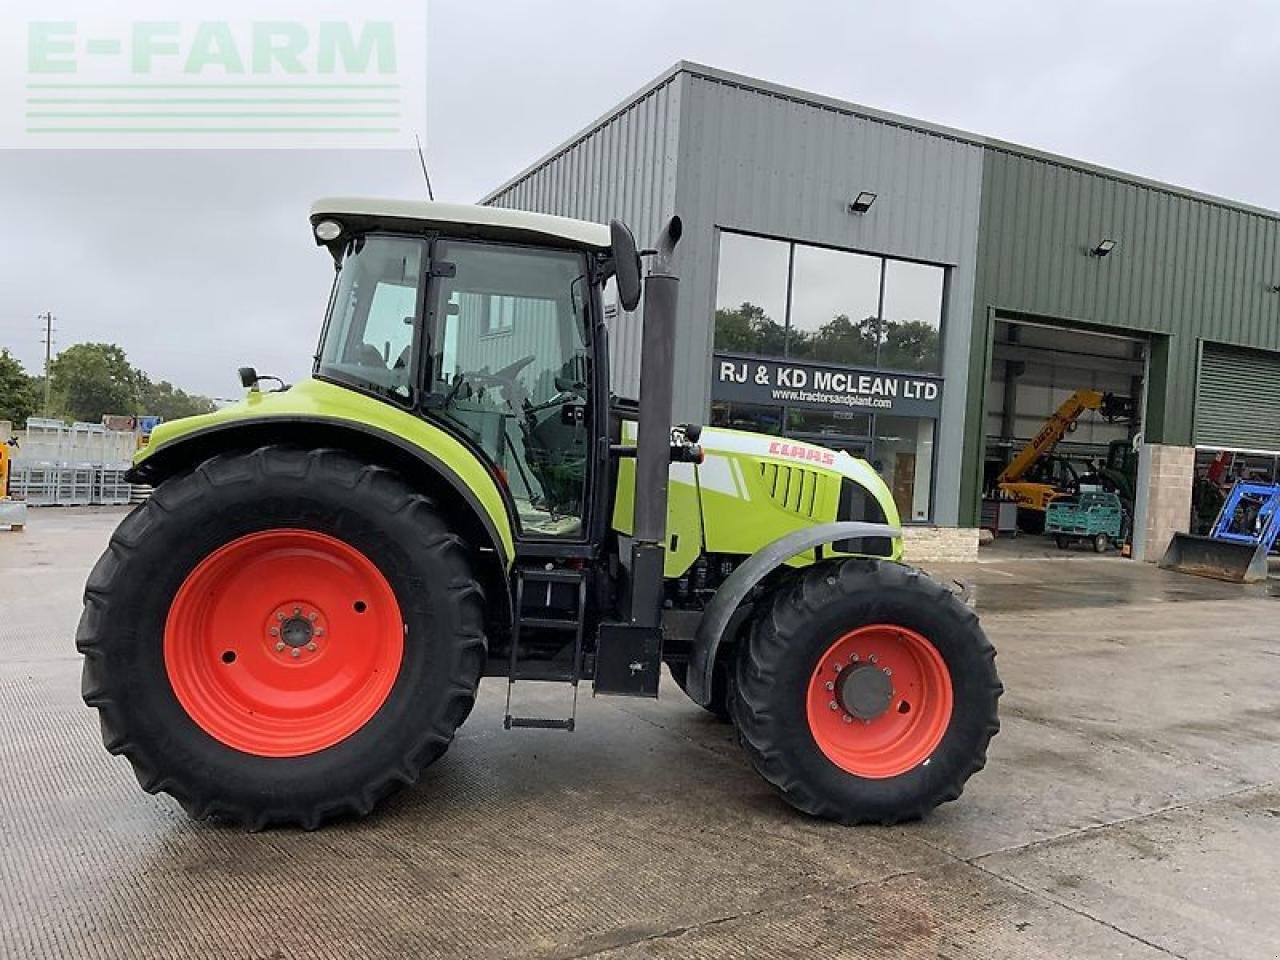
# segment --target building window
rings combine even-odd
[[[942,267],[723,231],[720,236],[714,343],[716,350],[906,372],[936,373],[940,368],[940,336],[945,275]]]
[[[720,402],[712,403],[711,414],[711,425],[715,427],[779,436],[783,434],[784,408],[764,405]]]
[[[934,419],[885,416],[876,416],[874,448],[872,464],[888,485],[902,520],[908,522],[926,521],[930,515],[930,505],[935,423]]]
[[[877,366],[877,351],[879,340],[879,311],[882,261],[875,257],[803,245],[795,246],[787,356],[796,358],[861,366]]]
[[[944,270],[938,267],[888,259],[885,263],[883,303],[881,314],[884,326],[884,336],[881,344],[878,366],[890,369],[929,372],[937,372],[940,362],[940,325],[944,283]]]
[[[487,303],[483,315],[482,336],[510,333],[513,328],[518,305],[517,298],[503,295],[487,295]]]
[[[719,253],[719,275],[715,315],[715,345],[717,349],[769,356],[783,356],[785,352],[785,327],[790,265],[790,243],[725,232],[721,238]]]

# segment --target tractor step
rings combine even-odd
[[[509,715],[504,718],[504,729],[522,728],[537,729],[557,729],[572,732],[576,723],[573,717],[561,719],[547,718],[515,717]]]
[[[517,568],[515,590],[516,619],[512,630],[504,729],[556,729],[572,731],[575,724],[578,684],[582,674],[584,620],[587,597],[587,580],[584,571],[557,569]],[[572,714],[567,718],[543,718],[514,716],[511,711],[512,689],[518,681],[567,682],[573,686]],[[541,632],[544,641],[547,634],[563,636],[565,649],[571,644],[571,659],[566,663],[562,656],[554,659],[529,655],[522,642],[529,630]]]

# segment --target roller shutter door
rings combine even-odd
[[[1195,442],[1199,445],[1280,452],[1280,354],[1240,349],[1205,343],[1201,354],[1197,387],[1195,426]]]

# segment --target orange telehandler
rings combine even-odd
[[[1033,479],[1028,476],[1036,464],[1051,453],[1054,448],[1075,426],[1076,421],[1087,411],[1097,411],[1108,423],[1131,419],[1135,409],[1133,399],[1088,389],[1080,389],[1071,394],[1048,419],[1034,438],[1013,458],[996,479],[997,489],[1018,504],[1020,511],[1028,510],[1042,518],[1050,502],[1073,491],[1063,489],[1061,484],[1048,482],[1044,479]]]

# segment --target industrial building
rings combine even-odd
[[[1275,480],[1280,449],[1280,215],[1047,153],[682,61],[486,197],[483,202],[594,220],[625,219],[644,243],[672,213],[683,218],[676,418],[755,429],[849,451],[872,462],[890,485],[911,539],[941,558],[972,555],[996,474],[1073,391],[1088,390],[1132,399],[1132,412],[1121,422],[1086,413],[1057,448],[1051,468],[1085,473],[1117,449],[1135,451],[1132,551],[1142,559],[1158,559],[1173,532],[1193,524],[1192,489],[1219,452],[1227,450],[1233,475]],[[614,318],[611,344],[616,390],[631,393],[638,382],[639,321],[626,313]]]

